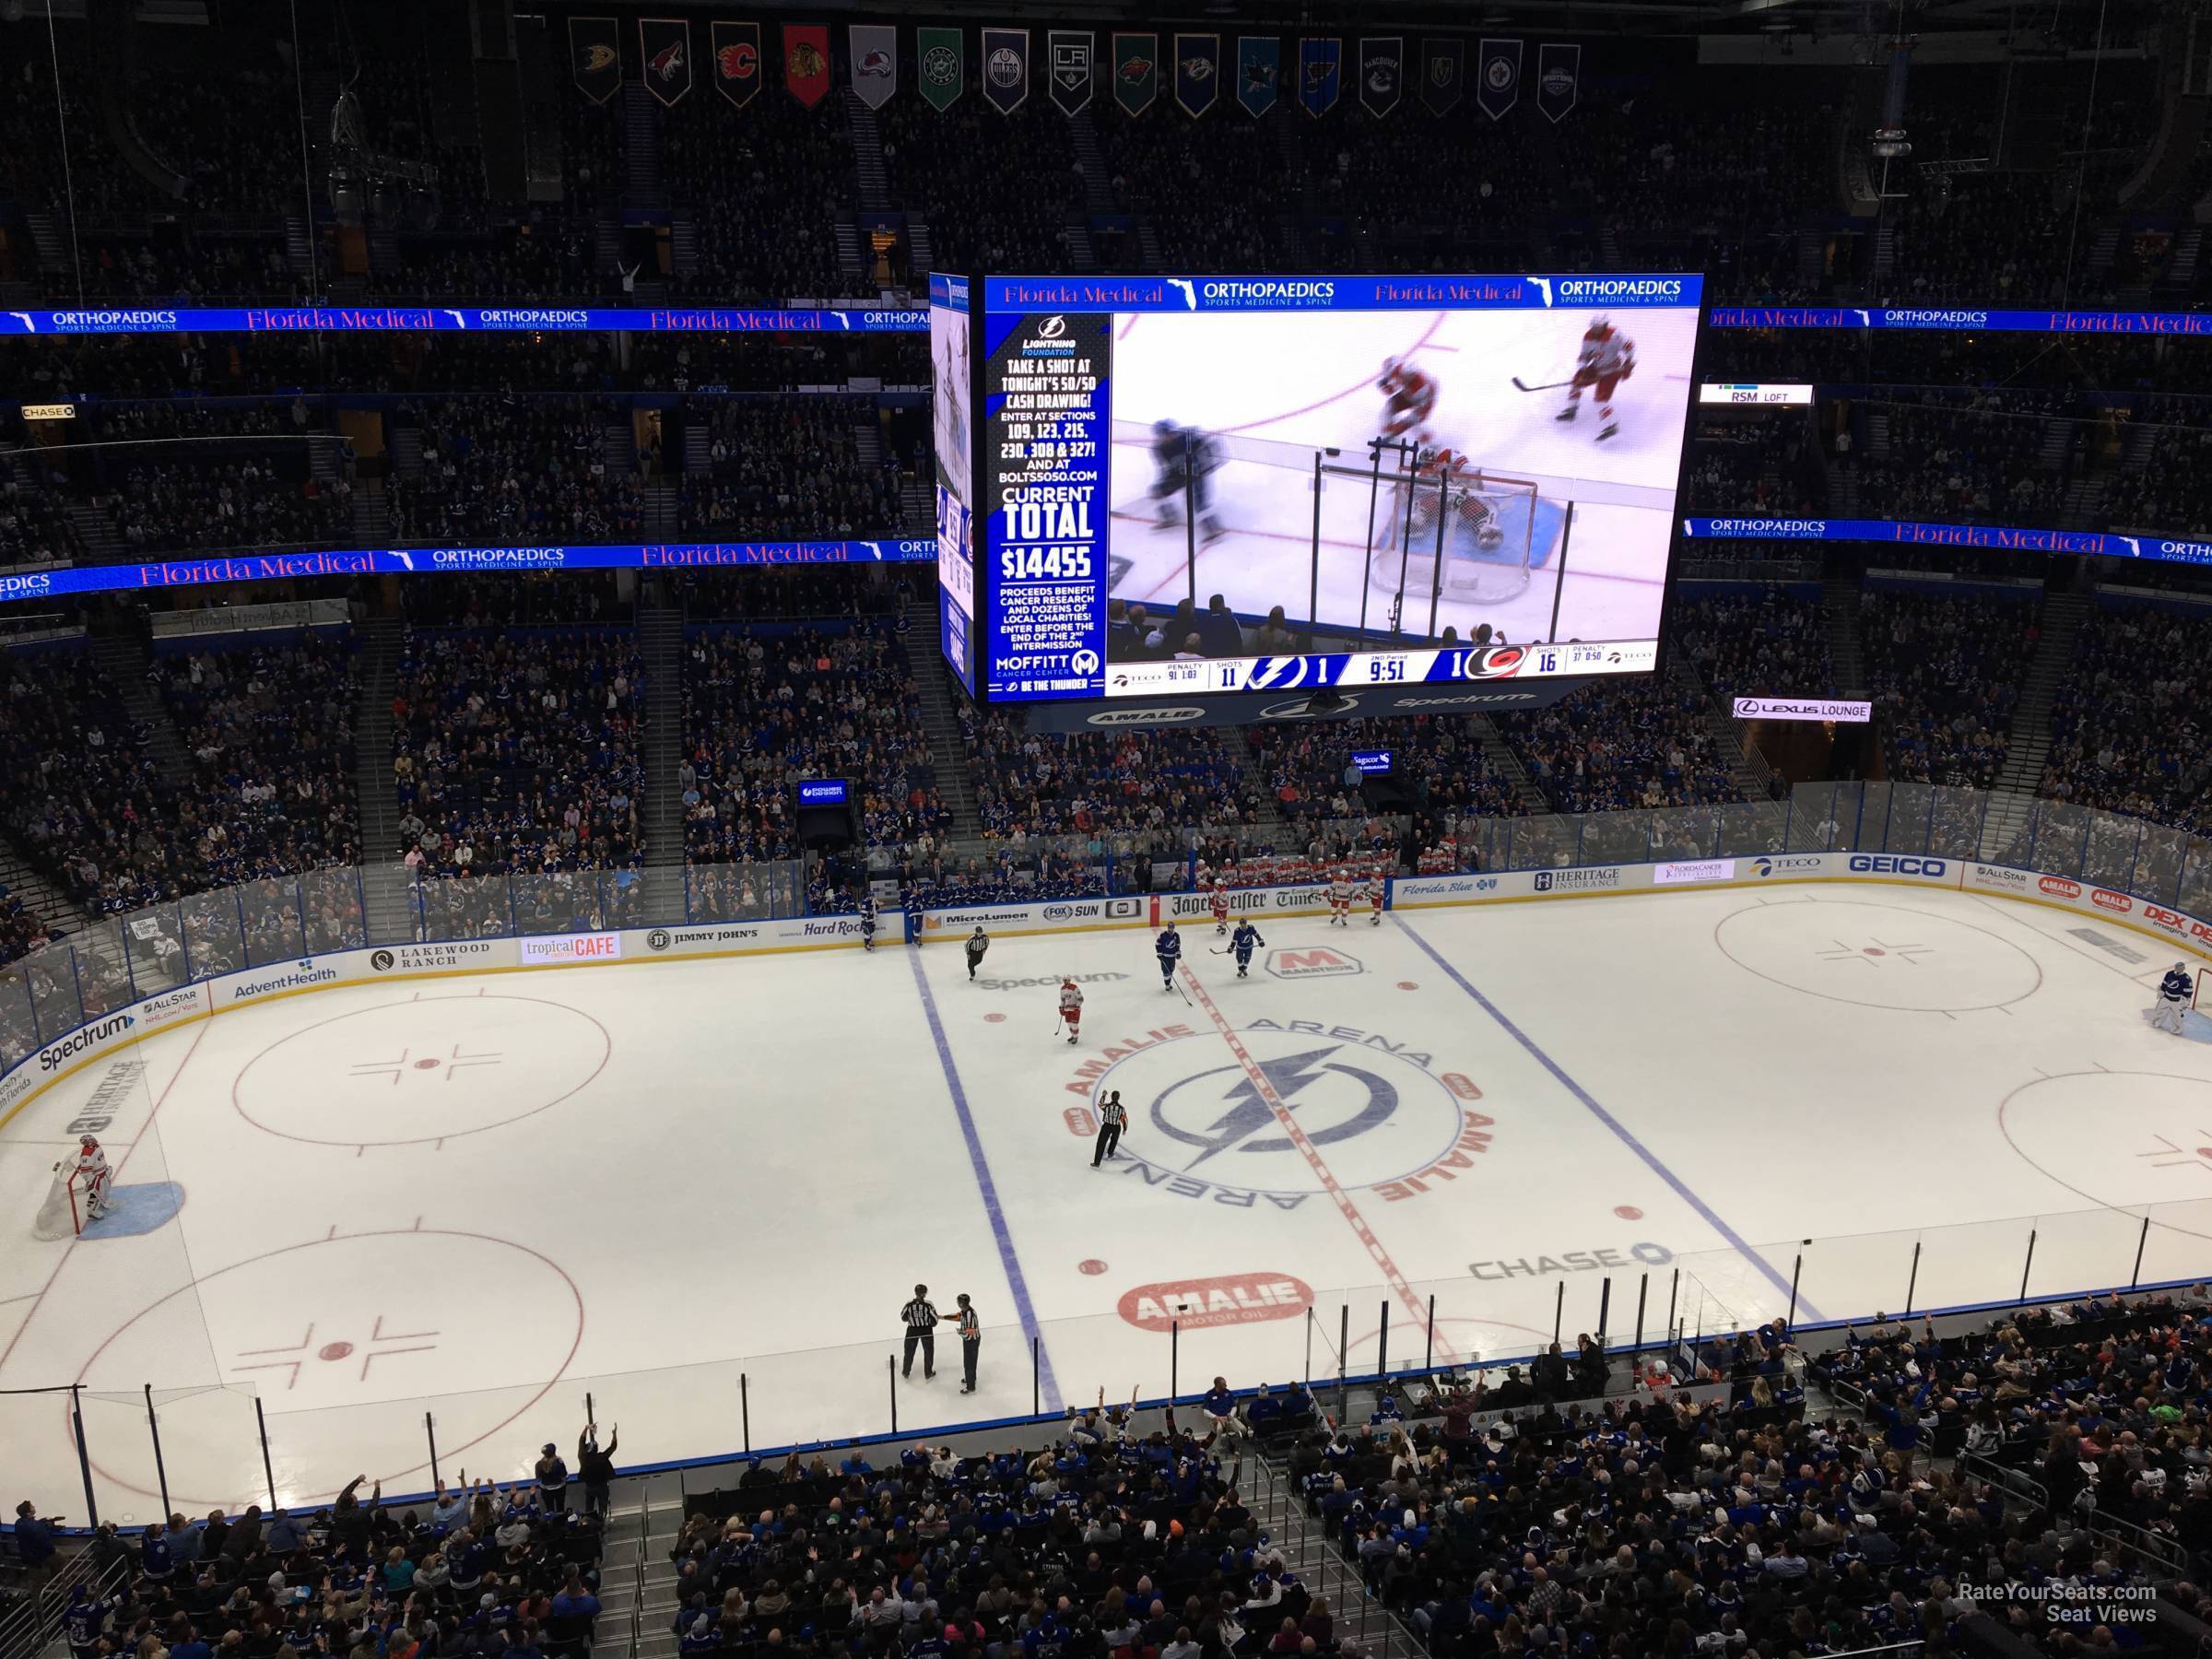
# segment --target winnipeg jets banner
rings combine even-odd
[[[759,23],[716,20],[711,23],[711,43],[713,53],[715,83],[719,91],[739,109],[747,106],[760,90],[762,76],[759,27]]]
[[[1575,105],[1579,92],[1580,44],[1546,42],[1539,47],[1537,103],[1540,111],[1555,124],[1563,120]]]
[[[1149,32],[1117,32],[1112,35],[1115,101],[1124,113],[1134,116],[1142,113],[1155,100],[1158,85],[1159,35]]]
[[[618,91],[621,81],[621,65],[617,20],[610,18],[571,18],[569,24],[572,76],[580,89],[595,103],[604,104]]]
[[[1277,102],[1279,79],[1280,41],[1274,36],[1242,36],[1238,39],[1238,102],[1249,115],[1257,118],[1266,113]]]
[[[1217,34],[1175,34],[1174,38],[1175,60],[1174,85],[1176,103],[1193,119],[1206,114],[1218,96],[1220,55],[1220,37]]]
[[[1065,114],[1071,117],[1089,105],[1093,88],[1094,33],[1090,30],[1053,29],[1048,32],[1049,87],[1052,102]]]
[[[784,24],[783,29],[784,65],[786,88],[805,108],[816,108],[830,90],[830,45],[829,25],[823,24]]]
[[[1420,89],[1421,103],[1433,115],[1443,116],[1458,106],[1463,94],[1465,71],[1464,41],[1453,40],[1430,40],[1423,42]]]
[[[881,109],[896,92],[898,77],[897,30],[893,26],[850,26],[849,30],[852,86],[862,102],[872,111]]]
[[[1390,113],[1401,100],[1405,46],[1402,37],[1366,37],[1359,41],[1359,100],[1364,110],[1379,119]]]
[[[639,26],[644,85],[664,106],[674,107],[692,88],[692,73],[688,20],[641,18]]]
[[[1335,106],[1339,96],[1342,52],[1341,39],[1331,37],[1305,37],[1300,41],[1300,100],[1308,115],[1318,118]]]
[[[981,32],[984,95],[987,101],[1003,114],[1009,114],[1025,100],[1029,88],[1029,30],[1025,29],[985,29]]]
[[[1493,122],[1502,120],[1519,100],[1523,43],[1520,40],[1483,39],[1479,44],[1477,96],[1478,106]]]
[[[957,27],[925,27],[917,30],[918,85],[925,102],[942,114],[960,97],[965,83],[963,30]]]

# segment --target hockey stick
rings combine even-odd
[[[1182,986],[1179,978],[1173,982],[1175,989],[1184,1001],[1187,1006],[1195,1006],[1192,1003],[1185,989]]]
[[[1518,377],[1510,377],[1516,389],[1524,393],[1557,389],[1573,384],[1575,381],[1571,378],[1555,382],[1547,382],[1531,385],[1524,382]]]

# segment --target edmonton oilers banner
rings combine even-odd
[[[1238,38],[1238,103],[1250,115],[1256,118],[1265,114],[1277,102],[1279,80],[1280,40],[1272,36],[1242,36]]]
[[[1464,41],[1454,40],[1429,40],[1423,42],[1420,84],[1420,101],[1430,113],[1439,116],[1447,114],[1459,104],[1464,91],[1465,70]]]
[[[759,93],[762,82],[759,26],[757,22],[712,21],[710,40],[713,54],[714,76],[718,90],[735,106],[743,109]]]
[[[1072,116],[1087,108],[1091,99],[1093,88],[1093,62],[1095,37],[1091,30],[1054,29],[1048,32],[1048,86],[1052,102],[1065,115]]]
[[[1501,120],[1519,100],[1523,43],[1520,40],[1485,39],[1479,42],[1477,95],[1477,106],[1494,121]]]
[[[1539,46],[1537,72],[1537,102],[1539,110],[1556,124],[1572,110],[1579,97],[1580,44],[1545,43]]]
[[[986,29],[982,31],[981,45],[983,72],[983,90],[986,100],[1003,114],[1009,114],[1025,100],[1029,88],[1029,30],[1025,29]]]
[[[2034,527],[1850,519],[1748,517],[1682,519],[1681,535],[1690,540],[1844,541],[2084,555],[2194,564],[2212,564],[2212,541]]]
[[[1174,36],[1174,100],[1188,116],[1195,118],[1208,112],[1219,93],[1220,41],[1219,34],[1180,33]]]
[[[595,103],[604,104],[618,91],[622,80],[618,23],[613,18],[577,18],[569,19],[570,44],[572,77],[581,90]]]
[[[1401,100],[1404,60],[1404,42],[1402,37],[1367,37],[1359,41],[1359,102],[1370,114],[1379,119],[1390,113]]]
[[[1159,35],[1149,32],[1115,32],[1112,38],[1113,65],[1113,84],[1115,102],[1127,115],[1138,115],[1155,100],[1158,86]]]
[[[654,98],[665,106],[673,107],[690,91],[693,80],[688,21],[683,19],[641,18],[639,25],[643,82]]]
[[[1335,105],[1340,90],[1342,43],[1338,38],[1305,37],[1300,41],[1300,101],[1309,115],[1318,118]]]

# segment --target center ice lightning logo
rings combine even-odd
[[[1178,1083],[1154,1101],[1149,1112],[1153,1124],[1172,1140],[1198,1149],[1183,1167],[1193,1171],[1219,1154],[1262,1155],[1292,1150],[1293,1143],[1277,1122],[1274,1107],[1241,1066],[1231,1065]],[[1335,1122],[1309,1127],[1301,1123],[1308,1141],[1317,1148],[1355,1138],[1382,1125],[1399,1110],[1398,1089],[1371,1070],[1332,1059],[1343,1047],[1336,1044],[1261,1061],[1258,1065],[1276,1097],[1295,1114],[1302,1094],[1310,1106],[1327,1095]],[[1336,1079],[1348,1079],[1352,1087],[1347,1089]]]

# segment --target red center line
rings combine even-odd
[[[1308,1164],[1382,1274],[1389,1288],[1418,1324],[1427,1324],[1428,1310],[1361,1214],[1352,1197],[1338,1182],[1269,1079],[1187,963],[1182,970],[1183,977],[1260,1096]],[[1440,1334],[1434,1337],[1435,1349],[1445,1365],[1455,1365],[1459,1358],[1447,1337]]]

